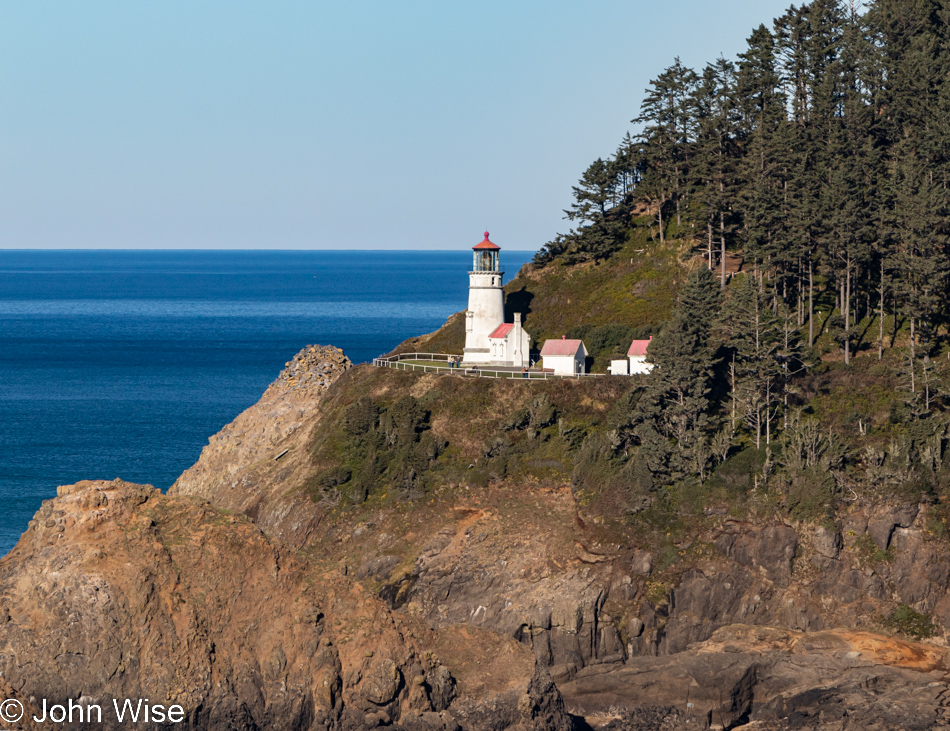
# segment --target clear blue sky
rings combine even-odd
[[[612,153],[637,113],[645,86],[677,56],[696,69],[722,54],[734,58],[755,26],[783,12],[790,0],[481,1],[475,2],[396,0],[351,2],[208,0],[50,2],[46,0],[3,0],[0,15],[0,248],[466,248],[477,244],[485,227],[503,248],[536,249],[568,225],[561,211],[571,202],[571,187],[592,159]]]

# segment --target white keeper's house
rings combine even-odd
[[[499,258],[500,247],[489,240],[489,232],[484,232],[484,241],[473,247],[473,269],[469,273],[469,301],[466,313],[466,336],[462,362],[467,365],[490,365],[522,368],[530,365],[530,336],[522,329],[521,313],[514,313],[512,324],[505,322],[503,279],[504,272],[501,268]]]
[[[564,375],[582,374],[586,372],[586,359],[588,355],[585,345],[581,340],[573,339],[568,339],[563,335],[561,340],[551,339],[545,341],[541,351],[542,365],[545,370],[552,369],[555,374]]]

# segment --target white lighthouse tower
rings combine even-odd
[[[489,363],[492,350],[489,336],[505,321],[504,312],[504,295],[502,287],[503,272],[500,267],[499,256],[500,247],[489,240],[489,234],[486,230],[483,242],[473,247],[473,270],[469,272],[469,300],[466,315],[466,338],[463,359],[463,363]]]

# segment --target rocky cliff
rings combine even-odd
[[[43,704],[100,704],[106,728],[122,728],[108,712],[114,699],[145,699],[186,710],[185,728],[362,729],[399,722],[408,731],[468,728],[570,729],[570,723],[555,687],[517,640],[475,627],[434,629],[392,610],[359,582],[332,571],[322,571],[271,541],[248,518],[220,511],[201,500],[163,496],[154,488],[115,481],[82,483],[60,489],[60,496],[44,505],[15,549],[0,564],[0,673],[11,697],[21,699],[29,709],[24,728]]]
[[[294,510],[298,503],[293,497],[275,493],[272,488],[278,485],[301,485],[310,470],[308,456],[302,446],[310,441],[320,422],[317,406],[328,388],[353,365],[340,349],[330,346],[310,345],[296,355],[268,388],[258,402],[243,412],[216,435],[211,436],[197,463],[182,474],[170,490],[170,494],[188,494],[206,498],[219,507],[249,515],[266,533],[278,535],[298,547],[317,526],[314,512]]]
[[[481,382],[480,413],[497,412],[510,428],[501,443],[482,416],[455,418],[460,377],[392,373],[349,365],[340,352],[313,349],[299,355],[260,401],[217,435],[168,496],[126,483],[79,483],[45,505],[17,546],[0,564],[0,680],[12,695],[34,705],[38,699],[149,697],[182,704],[193,728],[364,728],[385,725],[410,729],[726,728],[789,729],[947,728],[946,636],[950,621],[950,544],[929,501],[857,500],[821,523],[791,522],[772,512],[730,514],[728,505],[710,504],[700,522],[650,524],[613,514],[573,484],[555,442],[572,440],[567,403],[580,404],[590,424],[608,418],[609,385],[562,384],[549,396],[567,414],[558,422],[536,392],[543,384]],[[427,427],[447,456],[429,455],[445,480],[420,489],[347,502],[331,489],[312,489],[324,439],[351,406],[402,392],[431,407]],[[394,423],[379,436],[397,450],[401,433]],[[508,450],[507,472],[498,472],[495,450]],[[466,466],[461,474],[441,467],[441,458]]]

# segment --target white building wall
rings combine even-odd
[[[495,365],[513,366],[519,368],[529,366],[530,338],[523,330],[512,329],[505,338],[490,338],[490,362]]]
[[[613,375],[629,375],[629,364],[628,360],[625,359],[621,360],[610,360],[610,373]]]
[[[655,364],[646,362],[646,356],[629,356],[630,374],[649,374],[652,370]]]
[[[470,272],[469,304],[466,316],[466,338],[463,363],[487,363],[491,358],[491,348],[488,337],[504,320],[504,294],[502,288],[502,272]]]
[[[581,359],[580,370],[578,370],[578,365],[577,358],[573,355],[567,355],[563,356],[543,356],[543,367],[546,369],[552,369],[555,374],[564,375],[571,375],[579,372],[583,372],[583,359]]]
[[[513,327],[506,341],[507,346],[506,353],[506,359],[515,367],[525,367],[530,365],[530,337],[523,329],[521,322],[522,313],[514,313],[514,320]]]
[[[530,365],[530,344],[531,338],[523,329],[515,328],[509,335],[507,340],[508,346],[508,356],[507,358],[514,367],[526,367]]]

